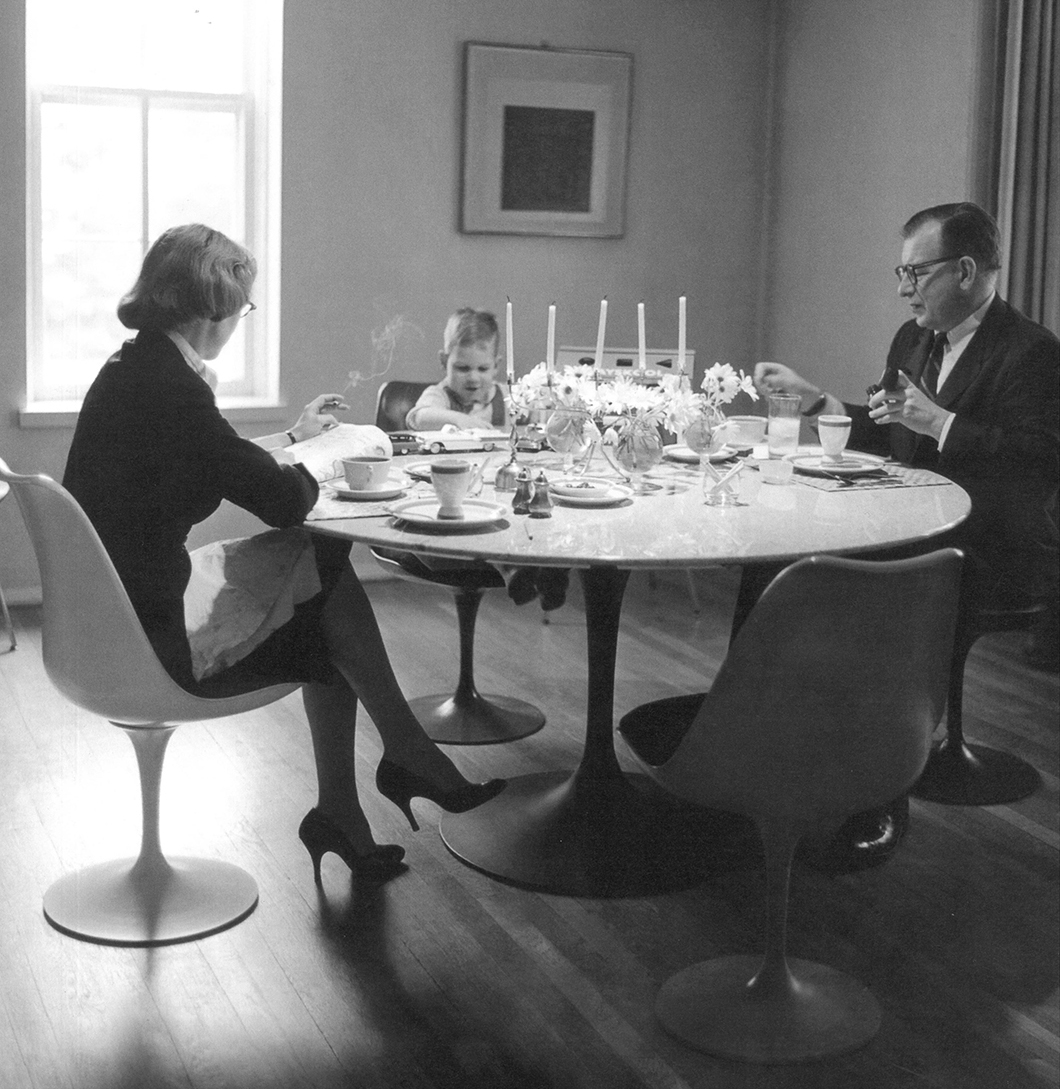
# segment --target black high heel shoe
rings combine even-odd
[[[375,879],[385,879],[403,872],[407,867],[403,860],[406,851],[401,845],[377,845],[370,853],[363,855],[358,853],[346,834],[314,807],[305,815],[297,833],[311,857],[314,869],[314,878],[318,885],[321,881],[321,857],[329,851],[338,855],[349,867],[352,873]]]
[[[463,813],[479,806],[497,796],[507,786],[507,779],[494,779],[482,784],[467,783],[452,790],[441,790],[427,779],[383,757],[377,768],[376,783],[379,793],[386,797],[404,813],[414,831],[419,831],[419,826],[412,812],[411,801],[412,797],[422,797],[433,802],[450,813]]]

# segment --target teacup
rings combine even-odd
[[[823,452],[822,463],[840,464],[843,460],[843,456],[851,431],[851,417],[844,415],[822,415],[817,418],[818,435]]]
[[[728,417],[728,422],[733,426],[726,440],[731,446],[744,447],[759,445],[765,441],[767,422],[766,417],[758,415],[737,415]]]
[[[385,489],[389,481],[392,459],[388,457],[366,455],[341,459],[342,472],[349,488],[355,491],[373,491]]]
[[[464,459],[449,458],[436,460],[431,463],[431,482],[439,502],[438,519],[443,520],[458,520],[464,517],[462,503],[468,493],[472,480],[472,464]]]

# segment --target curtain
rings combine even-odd
[[[1002,294],[1019,309],[1060,336],[1060,62],[1060,36],[1056,0],[1009,0],[1002,60],[1000,140],[996,184],[998,219],[1008,246]]]

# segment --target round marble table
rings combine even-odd
[[[658,478],[662,490],[605,509],[556,505],[548,519],[509,515],[487,528],[441,533],[396,522],[389,516],[308,522],[312,531],[422,555],[577,568],[584,588],[588,651],[588,682],[585,741],[581,762],[573,771],[519,776],[496,798],[469,813],[444,816],[440,830],[447,847],[464,862],[509,882],[554,893],[596,896],[632,895],[684,886],[699,879],[695,855],[682,848],[688,814],[654,793],[645,777],[622,772],[613,745],[615,663],[622,597],[631,570],[791,561],[813,553],[854,554],[928,539],[953,528],[968,516],[971,501],[962,489],[938,476],[930,486],[822,491],[801,481],[772,486],[748,467],[739,476],[741,505],[728,508],[706,506],[694,471],[675,468]],[[482,497],[510,509],[511,495],[485,488]]]

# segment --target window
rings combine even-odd
[[[219,400],[230,405],[274,404],[278,388],[280,88],[282,0],[29,0],[27,4],[28,168],[28,400],[30,409],[76,409],[101,364],[131,333],[116,320],[116,302],[131,286],[148,245],[169,225],[199,221],[223,231],[252,250],[260,266],[254,295],[260,310],[243,323],[217,362]]]

